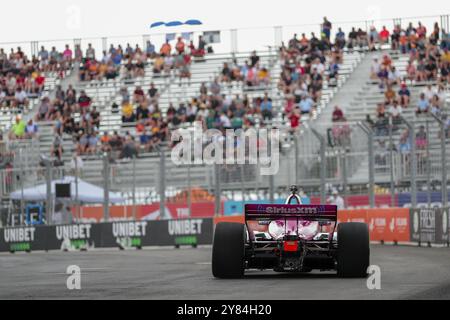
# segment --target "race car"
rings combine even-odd
[[[303,205],[300,198],[297,194],[297,189],[294,185],[291,189],[292,193],[284,205],[269,205],[249,204],[245,205],[245,224],[220,222],[215,228],[212,256],[212,273],[215,278],[239,278],[244,276],[245,270],[253,269],[260,270],[273,270],[277,272],[290,272],[305,273],[313,270],[328,271],[337,271],[337,276],[345,278],[361,278],[366,277],[370,259],[369,236],[368,226],[363,223],[337,223],[337,207],[330,205]],[[295,200],[297,204],[291,204]]]

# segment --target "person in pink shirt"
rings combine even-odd
[[[63,56],[65,60],[71,60],[73,55],[73,53],[71,49],[70,49],[68,45],[67,46],[66,44],[65,49],[63,53]]]

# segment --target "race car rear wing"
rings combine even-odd
[[[272,204],[268,205],[254,204],[247,204],[245,207],[245,220],[266,219],[270,220],[289,219],[296,219],[306,221],[331,222],[337,222],[337,206],[329,205],[278,205]]]

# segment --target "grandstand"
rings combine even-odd
[[[105,186],[124,195],[127,204],[149,204],[158,202],[193,187],[207,190],[221,198],[232,200],[279,198],[290,184],[301,184],[312,197],[325,191],[324,181],[342,190],[344,194],[367,193],[370,173],[369,149],[375,150],[375,184],[387,188],[395,182],[395,192],[412,189],[411,148],[399,150],[407,128],[405,120],[397,123],[391,135],[386,125],[382,134],[378,134],[376,122],[380,118],[376,106],[385,103],[387,87],[397,92],[405,82],[411,94],[408,108],[403,108],[402,117],[415,126],[414,136],[419,133],[421,125],[428,128],[425,145],[419,148],[416,180],[421,188],[442,178],[441,139],[438,122],[429,114],[416,114],[420,95],[427,85],[441,85],[443,97],[437,117],[443,120],[450,97],[448,81],[448,58],[449,36],[444,29],[438,29],[439,39],[434,43],[436,28],[420,36],[421,29],[416,28],[418,52],[438,49],[436,75],[423,80],[409,80],[409,61],[416,62],[428,58],[412,58],[411,47],[406,51],[394,44],[400,40],[380,32],[374,37],[374,27],[364,32],[337,35],[335,44],[325,34],[320,38],[298,39],[290,35],[288,41],[254,52],[207,53],[198,51],[203,45],[166,52],[163,45],[160,52],[145,48],[113,45],[100,59],[89,47],[85,54],[79,47],[74,49],[74,54],[65,51],[54,56],[56,68],[47,68],[46,55],[40,52],[36,61],[28,62],[26,56],[18,51],[7,60],[22,59],[29,67],[27,76],[35,82],[36,73],[44,76],[45,84],[27,105],[2,100],[0,123],[3,133],[3,162],[1,194],[5,207],[9,207],[9,192],[48,181],[42,159],[49,158],[52,162],[52,178],[76,173],[72,161],[76,153],[81,159],[80,178],[99,186]],[[272,178],[260,176],[255,166],[175,166],[170,159],[170,131],[180,127],[190,128],[194,120],[208,121],[207,116],[214,113],[211,123],[222,130],[228,121],[235,128],[277,128],[283,131],[279,174]],[[398,79],[390,86],[379,86],[391,80],[372,74],[375,58],[382,60],[386,55],[398,72]],[[35,118],[38,128],[38,135],[15,134],[17,114],[26,122]],[[369,145],[362,126],[371,127],[376,133],[373,145]],[[7,63],[0,78],[6,97],[8,88]],[[68,101],[68,85],[76,92],[76,99]],[[334,120],[335,106],[339,106],[344,116]],[[78,99],[83,90],[90,99],[86,101]],[[390,138],[396,147],[391,161]],[[49,98],[50,106],[43,105],[45,96]],[[385,105],[387,116],[392,102]],[[146,132],[151,133],[147,140],[142,139]],[[320,176],[326,163],[325,176]],[[325,142],[321,151],[320,138]],[[157,90],[150,93],[151,84]],[[444,146],[450,143],[448,134]],[[104,152],[110,152],[105,160]],[[402,31],[412,33],[409,28]]]

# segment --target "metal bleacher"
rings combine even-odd
[[[427,179],[436,180],[440,180],[442,171],[441,156],[440,128],[438,124],[431,116],[421,115],[416,115],[415,111],[417,107],[420,94],[425,88],[429,84],[436,86],[436,82],[410,82],[408,79],[407,84],[411,94],[410,103],[409,107],[403,110],[402,116],[410,123],[414,123],[416,134],[420,126],[426,127],[428,121],[429,134],[428,138],[429,144],[429,150],[430,170],[427,169],[425,165],[418,165],[417,175],[418,181],[424,183]],[[346,115],[349,122],[356,122],[365,121],[367,114],[376,121],[376,104],[384,102],[384,91],[380,90],[378,82],[370,81],[367,74],[367,80],[362,87],[358,95],[346,108]],[[409,183],[411,178],[409,168],[403,164],[405,163],[403,156],[398,152],[394,152],[394,179],[400,183]],[[402,77],[406,75],[406,70],[409,59],[409,55],[389,50],[384,50],[373,55],[378,55],[389,54],[393,60],[393,64],[400,73]],[[359,168],[350,179],[355,183],[367,183],[368,171],[368,158],[366,155]],[[385,165],[376,165],[376,174],[375,175],[376,183],[389,183],[390,179],[390,169],[389,164]],[[401,135],[407,128],[405,123],[398,125],[398,130],[393,131],[393,144],[398,147]],[[445,89],[446,101],[443,105],[447,106],[450,102],[450,93],[448,83]],[[450,156],[450,140],[446,139],[446,148],[447,156]],[[387,137],[376,137],[375,141],[376,147],[380,140],[386,141]],[[393,87],[394,91],[399,91],[399,84]],[[428,178],[428,170],[430,175]]]
[[[158,88],[160,97],[158,103],[164,116],[171,102],[175,107],[180,103],[185,103],[199,95],[200,86],[204,83],[208,84],[220,73],[224,63],[231,63],[234,58],[241,64],[250,57],[250,52],[243,53],[211,54],[200,60],[194,60],[191,66],[191,79],[181,81],[177,75],[163,76],[153,74],[151,61],[145,68],[145,77],[125,80],[121,75],[113,80],[79,82],[75,74],[62,85],[71,84],[79,92],[83,89],[92,99],[92,105],[96,106],[101,115],[100,133],[118,131],[122,134],[126,132],[135,133],[135,124],[123,124],[120,110],[115,114],[112,109],[113,103],[121,104],[120,89],[125,86],[131,94],[138,85],[146,92],[151,82]],[[157,200],[157,190],[160,177],[160,156],[157,152],[140,154],[134,165],[132,161],[120,161],[112,165],[111,186],[113,191],[127,193],[132,183],[136,185],[137,199]],[[221,84],[221,93],[228,96],[247,95],[249,99],[263,97],[266,92],[273,101],[274,118],[271,123],[282,129],[290,127],[284,116],[284,94],[278,89],[281,67],[278,52],[274,51],[257,52],[260,59],[260,65],[268,69],[271,77],[270,83],[266,86],[248,87],[241,83]],[[214,188],[214,169],[206,166],[194,166],[190,168],[188,183],[185,167],[172,164],[168,151],[166,156],[166,188],[169,196],[173,188],[173,193],[190,184],[210,190]],[[327,108],[334,95],[342,88],[364,57],[364,52],[345,52],[343,63],[340,67],[340,77],[336,83],[330,84],[324,81],[322,100],[318,103],[317,111],[312,118],[306,117],[302,120],[314,122],[320,121],[321,115]],[[102,169],[104,165],[101,154],[83,156],[84,164],[81,176],[88,182],[101,186],[104,182],[104,175]],[[54,139],[53,122],[39,122],[38,150],[40,154],[48,156]],[[71,168],[67,168],[76,146],[69,135],[63,135],[63,160],[66,166],[62,168],[67,173]],[[49,94],[62,81],[48,79],[46,89]],[[239,181],[223,181],[223,190],[239,187]],[[245,180],[257,186],[262,178],[251,173]],[[280,173],[278,183],[286,185],[291,177],[287,174]],[[139,174],[133,177],[133,165]],[[289,141],[285,141],[285,146],[289,148]],[[30,108],[30,116],[33,109]]]

